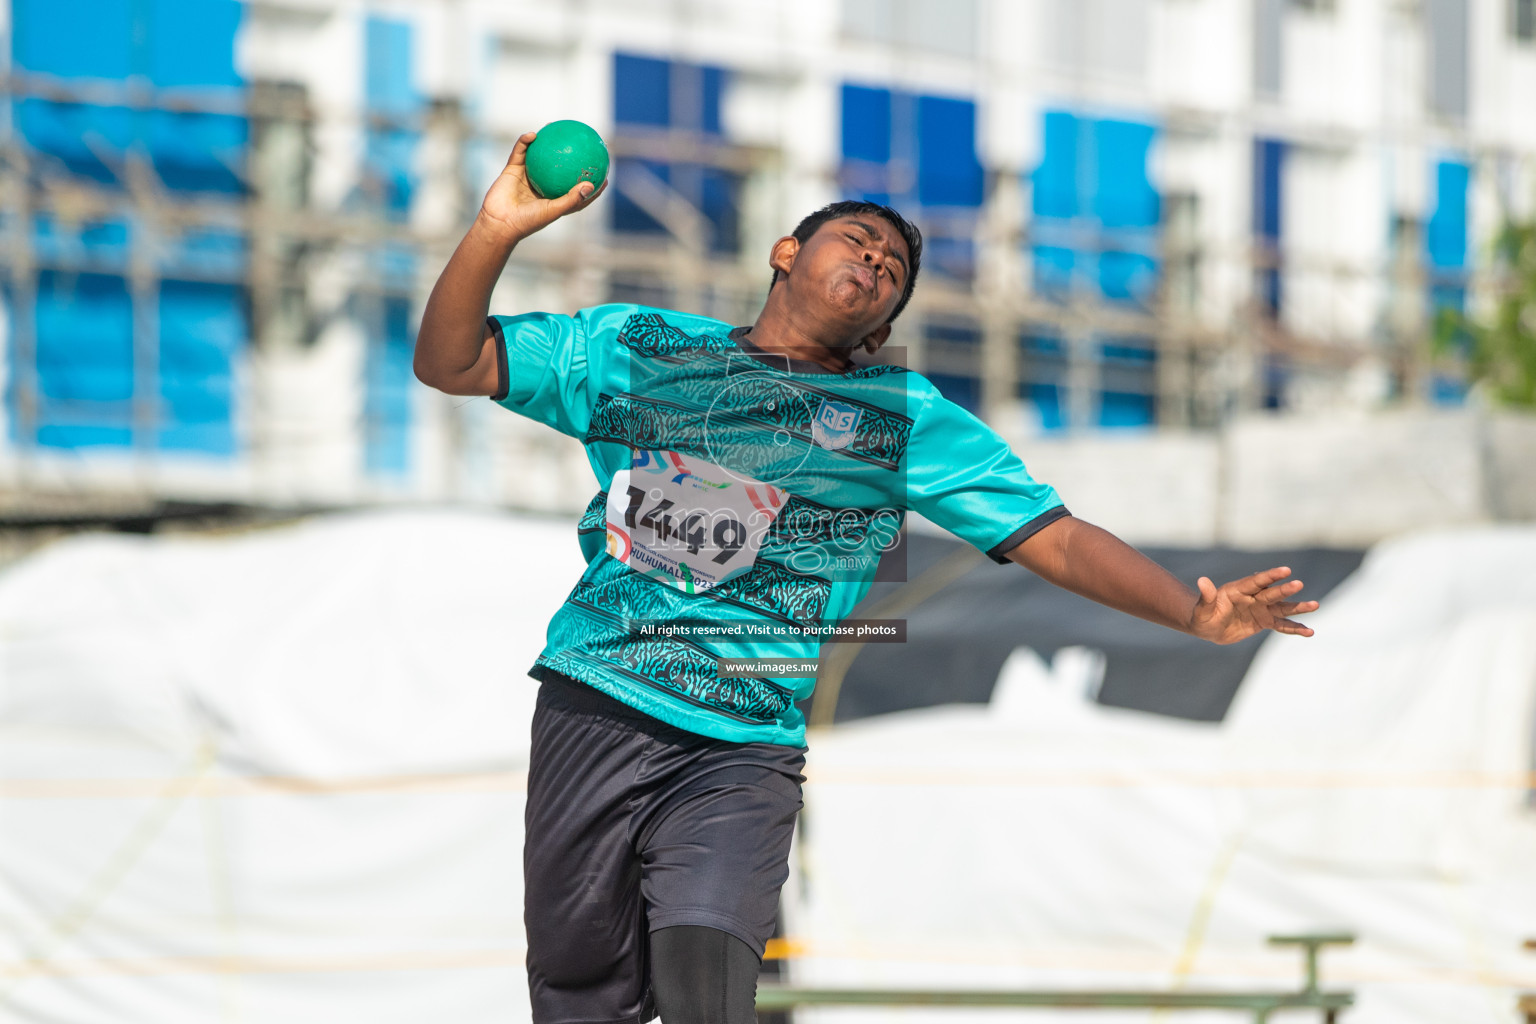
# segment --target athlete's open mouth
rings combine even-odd
[[[854,279],[861,288],[872,292],[876,290],[877,284],[877,278],[873,268],[865,264],[857,263],[848,264],[852,271]]]

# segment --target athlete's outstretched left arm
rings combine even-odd
[[[1292,570],[1280,566],[1219,586],[1204,576],[1198,582],[1198,595],[1165,569],[1108,532],[1069,515],[1046,526],[1007,553],[1007,557],[1054,584],[1108,606],[1219,644],[1232,643],[1267,629],[1308,637],[1314,631],[1289,617],[1317,609],[1316,601],[1296,602],[1289,600],[1304,587],[1300,580],[1286,580]]]

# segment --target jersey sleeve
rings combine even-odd
[[[920,403],[908,445],[905,469],[908,507],[986,553],[994,562],[1007,563],[1006,553],[1040,529],[1070,514],[1053,488],[1033,479],[1004,439],[970,412],[944,398],[929,382],[920,377],[922,392],[914,396]]]
[[[634,309],[628,306],[611,305],[582,310],[573,316],[540,312],[511,316],[492,315],[487,322],[498,341],[498,391],[490,397],[500,405],[576,438],[584,437],[590,425],[592,411],[604,389],[616,386],[608,377],[623,364],[614,354],[619,329]]]

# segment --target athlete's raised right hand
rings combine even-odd
[[[479,217],[486,226],[506,235],[506,240],[515,243],[560,218],[587,206],[606,188],[606,180],[595,188],[588,182],[580,182],[565,195],[549,199],[540,198],[528,181],[526,170],[526,154],[529,144],[536,138],[537,132],[526,132],[517,140],[503,169],[485,195]]]

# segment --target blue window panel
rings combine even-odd
[[[71,401],[113,402],[130,400],[133,394],[132,309],[124,278],[115,275],[75,274],[43,271],[38,275],[36,356],[39,387],[43,398]]]
[[[1126,341],[1107,340],[1100,343],[1100,356],[1107,363],[1146,369],[1151,369],[1156,363],[1156,351],[1149,342],[1137,342],[1133,339]]]
[[[1107,250],[1099,255],[1098,268],[1099,289],[1105,298],[1144,304],[1151,302],[1158,283],[1158,267],[1155,260],[1139,253],[1135,253]]]
[[[75,264],[83,260],[98,269],[106,268],[119,269],[126,264],[129,229],[126,221],[96,221],[79,224],[62,223],[45,214],[39,214],[34,221],[34,242],[39,260],[45,264],[61,262]]]
[[[1148,175],[1148,161],[1158,130],[1151,124],[1127,120],[1084,118],[1065,110],[1046,110],[1042,118],[1043,157],[1032,175],[1034,286],[1039,293],[1057,299],[1069,294],[1075,285],[1095,289],[1104,299],[1145,304],[1156,289],[1161,270],[1155,256],[1161,215],[1160,198]]]
[[[844,84],[841,90],[841,150],[843,161],[841,176],[845,194],[863,201],[888,204],[892,201],[889,163],[893,153],[892,128],[892,92],[887,89]]]
[[[701,168],[701,199],[700,208],[711,225],[710,247],[717,252],[735,252],[740,244],[739,203],[739,182],[736,176],[716,168]]]
[[[1435,206],[1426,228],[1426,247],[1431,266],[1437,268],[1462,268],[1467,266],[1467,200],[1470,177],[1470,167],[1464,163],[1453,161],[1439,161],[1435,168]]]
[[[1063,411],[1062,388],[1058,385],[1046,383],[1027,383],[1020,386],[1021,397],[1035,408],[1040,420],[1041,429],[1047,433],[1059,433],[1064,431],[1066,427]]]
[[[725,79],[724,69],[718,67],[706,66],[702,68],[701,130],[707,134],[718,136],[722,134],[721,109],[721,101]]]
[[[616,52],[614,66],[614,114],[616,123],[622,125],[643,125],[666,127],[672,125],[671,108],[671,69],[669,61]]]
[[[979,345],[981,338],[980,330],[976,327],[962,324],[948,324],[940,322],[930,322],[924,325],[924,337],[931,341],[937,341],[949,344],[970,345]]]
[[[844,84],[841,97],[841,149],[843,158],[881,164],[888,163],[892,156],[891,90]]]
[[[1106,390],[1099,393],[1098,425],[1107,428],[1145,428],[1155,425],[1155,401],[1152,395],[1138,393],[1111,391]]]
[[[122,155],[129,147],[134,133],[133,118],[127,109],[59,103],[30,99],[17,103],[18,126],[22,135],[30,145],[41,153],[58,160],[69,173],[107,185],[120,184],[110,163],[120,163]]]
[[[213,275],[240,276],[246,271],[248,254],[245,236],[239,233],[215,228],[197,228],[184,231],[165,261],[164,272],[173,277],[179,273],[200,277]]]
[[[1063,338],[1052,334],[1024,334],[1019,338],[1022,349],[1028,358],[1064,359],[1066,350]]]
[[[233,0],[153,0],[148,6],[148,22],[141,34],[147,52],[149,77],[158,87],[171,89],[219,87],[233,89],[245,85],[234,65],[235,40],[241,24],[243,5]],[[238,116],[155,111],[149,115],[148,142],[157,173],[170,189],[238,193],[245,189],[237,170],[243,166],[248,136],[248,120]]]
[[[967,100],[921,95],[917,100],[917,125],[918,202],[924,206],[976,207],[981,205],[984,188],[984,175],[975,151],[976,104]]]
[[[397,115],[410,115],[420,102],[412,80],[413,39],[410,23],[370,15],[365,22],[365,99],[369,112]]]
[[[88,0],[65,4],[31,0],[15,5],[17,23],[14,50],[17,63],[28,70],[60,76],[118,79],[141,74],[161,88],[242,86],[233,61],[234,38],[241,19],[241,5],[231,0]],[[158,174],[169,188],[240,192],[239,167],[247,139],[246,120],[238,116],[151,111],[136,113],[124,109],[28,100],[17,105],[22,133],[36,149],[59,159],[70,172],[108,184],[116,182],[110,165],[137,139],[145,143]]]
[[[1282,174],[1286,145],[1282,140],[1255,138],[1254,150],[1253,233],[1261,239],[1280,240],[1282,231]]]
[[[1158,225],[1160,217],[1159,196],[1149,180],[1147,170],[1150,149],[1156,133],[1153,125],[1121,120],[1100,120],[1093,123],[1095,186],[1092,201],[1093,212],[1105,228],[1149,228]]]
[[[614,58],[614,100],[615,122],[618,126],[669,128],[717,136],[722,133],[721,100],[727,73],[719,67],[694,65],[617,52]],[[739,177],[713,167],[684,162],[662,162],[619,159],[614,163],[613,176],[622,182],[643,167],[700,211],[710,225],[707,244],[711,251],[735,251],[739,246]],[[613,229],[617,232],[664,234],[666,229],[620,189],[610,204]],[[690,96],[689,102],[673,105],[674,94]]]
[[[159,308],[160,336],[158,373],[163,419],[159,426],[158,443],[163,449],[229,455],[235,451],[233,404],[233,369],[247,343],[248,333],[243,290],[233,285],[167,280],[161,283]]]
[[[410,23],[370,16],[365,23],[365,100],[370,113],[396,117],[407,117],[418,110],[421,101],[412,81],[413,55],[413,38]],[[394,221],[403,221],[410,207],[416,179],[413,166],[419,142],[419,133],[401,128],[369,128],[365,142],[365,163],[368,186],[374,198]]]
[[[238,87],[245,85],[233,62],[235,40],[241,24],[243,5],[235,0],[153,0],[149,5],[148,23],[142,37],[148,52],[148,73],[154,83],[161,88],[217,86]]]
[[[64,77],[123,79],[140,69],[134,68],[134,16],[132,0],[81,0],[77,3],[59,3],[43,0],[13,3],[13,60],[20,70]],[[27,99],[16,104],[19,132],[33,148],[59,160],[69,172],[105,184],[116,184],[116,175],[102,156],[110,160],[126,151],[135,133],[131,112],[122,108],[92,106]]]
[[[126,448],[132,445],[132,430],[127,424],[128,417],[126,413],[115,419],[121,422],[106,423],[98,422],[70,422],[63,419],[38,422],[36,433],[36,444],[42,447],[73,449],[96,447]]]
[[[409,209],[414,191],[415,177],[413,166],[420,135],[414,132],[373,129],[368,132],[365,151],[367,174],[376,199],[395,221],[401,221]]]
[[[59,76],[104,79],[122,79],[135,72],[143,73],[148,69],[135,67],[133,42],[135,38],[134,0],[17,0],[12,5],[13,27],[13,52],[15,63],[25,70]]]
[[[384,475],[402,476],[410,469],[408,459],[411,401],[414,390],[413,359],[413,340],[407,299],[385,298],[378,322],[379,330],[370,341],[365,370],[365,419],[367,427],[364,464],[369,472]]]
[[[244,166],[249,135],[247,119],[233,116],[155,111],[150,116],[148,139],[156,172],[167,187],[174,190],[218,192],[236,194],[243,192],[245,187],[237,171]]]
[[[1033,173],[1032,210],[1037,217],[1068,218],[1076,216],[1079,211],[1078,135],[1079,123],[1076,115],[1063,111],[1047,111],[1044,116],[1043,136],[1044,147],[1041,161]]]
[[[931,381],[944,397],[974,414],[980,415],[981,393],[981,385],[979,380],[973,377],[943,374],[926,374],[927,378]]]
[[[124,280],[119,276],[95,274],[64,274],[43,270],[38,276],[36,304],[36,378],[39,394],[35,443],[50,447],[130,446],[133,440],[131,427],[133,384],[132,307]],[[22,443],[34,441],[16,434]],[[15,407],[11,406],[14,431]]]
[[[1071,294],[1073,274],[1076,263],[1076,255],[1072,249],[1055,246],[1034,246],[1034,291],[1047,298],[1064,299]]]
[[[622,190],[615,190],[611,204],[613,229],[618,232],[664,234],[665,228],[636,203]],[[621,180],[636,173],[637,168],[650,173],[669,185],[671,181],[671,166],[665,163],[620,157],[614,163],[611,174]]]
[[[932,269],[935,273],[954,278],[968,278],[974,275],[976,259],[974,238],[950,236],[932,232],[925,239],[922,259],[924,270]]]
[[[1269,245],[1273,256],[1279,257],[1283,221],[1282,194],[1282,178],[1286,144],[1281,140],[1257,138],[1254,145],[1253,232],[1258,240]],[[1266,267],[1258,271],[1256,287],[1260,304],[1272,314],[1279,314],[1283,297],[1282,273],[1278,267]]]

